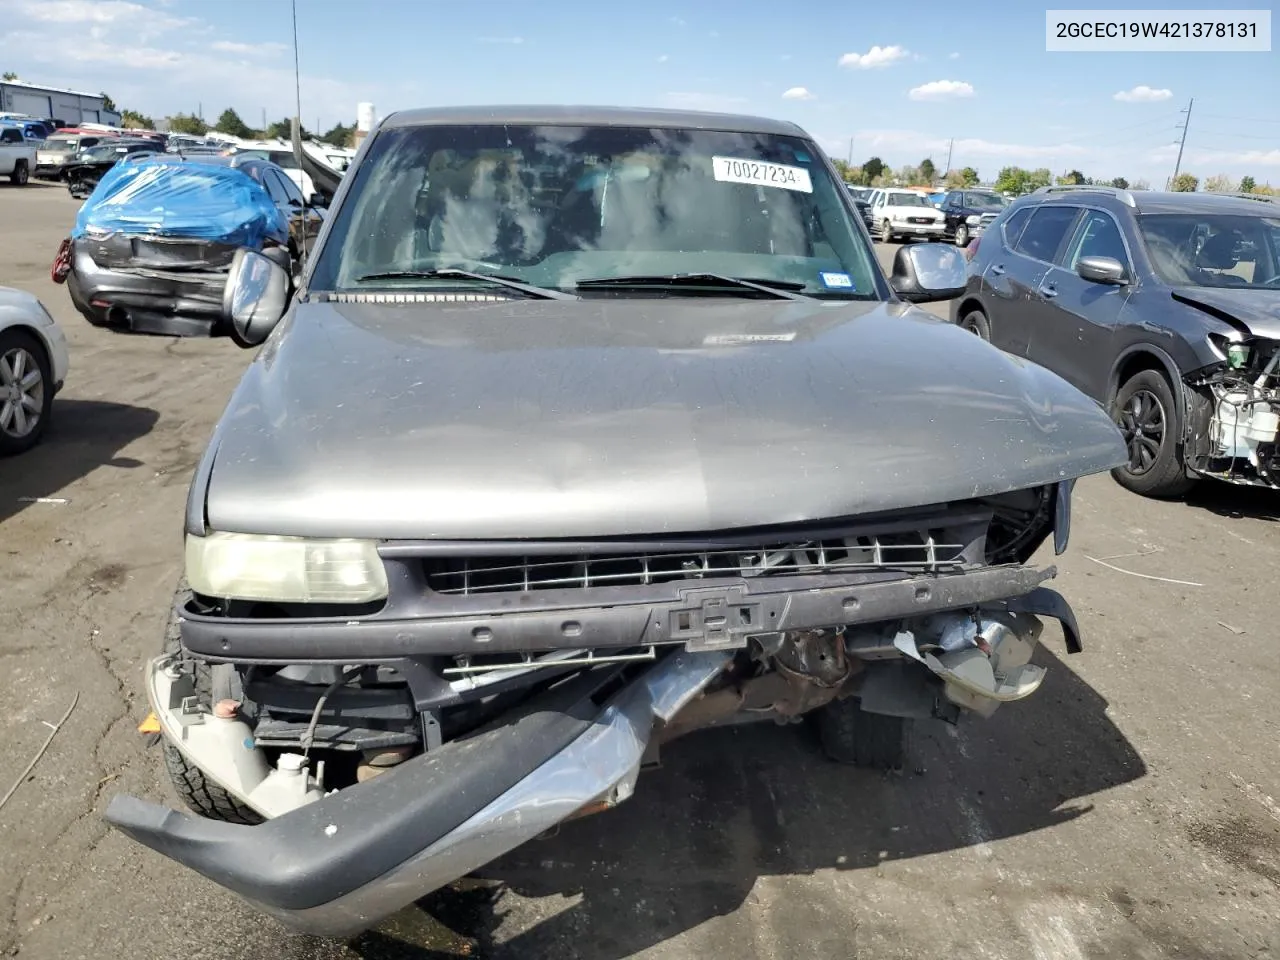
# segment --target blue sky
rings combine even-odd
[[[1280,54],[1272,53],[1049,53],[1044,50],[1044,7],[1006,0],[960,8],[953,3],[859,6],[813,0],[801,5],[769,0],[651,0],[642,4],[587,3],[582,0],[298,0],[303,118],[308,126],[354,120],[357,101],[372,101],[382,115],[401,108],[456,103],[557,102],[686,107],[762,114],[797,121],[836,158],[879,156],[895,167],[930,156],[940,169],[954,137],[953,166],[974,166],[987,178],[1008,163],[1146,180],[1160,188],[1172,170],[1182,109],[1195,98],[1183,169],[1204,176],[1221,173],[1280,185]],[[154,116],[202,108],[208,121],[231,105],[251,124],[293,113],[292,25],[288,0],[0,0],[0,66],[31,82],[110,93],[118,103]]]

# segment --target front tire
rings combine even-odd
[[[1141,370],[1120,387],[1113,405],[1113,417],[1123,433],[1130,459],[1128,464],[1112,471],[1113,478],[1123,487],[1144,496],[1156,498],[1177,497],[1190,489],[1196,481],[1186,475],[1181,442],[1181,421],[1170,384],[1161,371]]]
[[[25,186],[29,180],[29,168],[26,160],[17,160],[10,176],[11,183],[16,186]]]
[[[955,245],[962,248],[967,246],[970,239],[968,226],[962,223],[956,227],[954,241]]]
[[[899,770],[905,765],[909,750],[910,721],[905,718],[862,712],[859,699],[834,700],[818,710],[815,717],[820,740],[824,753],[832,761],[864,768],[890,770]]]
[[[881,240],[886,243],[891,242],[892,238],[891,226],[890,221],[886,219],[882,222],[881,229]]]
[[[189,763],[178,749],[166,741],[163,745],[163,757],[166,771],[178,796],[189,809],[205,818],[239,824],[255,825],[263,822],[263,817],[215,783],[206,778],[199,768]],[[196,660],[195,669],[197,699],[202,707],[210,710],[216,699],[223,699],[223,694],[234,695],[230,682],[235,670],[228,665],[220,665],[220,671],[230,671],[231,676],[221,674],[215,677],[211,664]],[[180,652],[180,626],[176,610],[192,596],[183,579],[175,596],[164,638],[164,653],[170,655]]]

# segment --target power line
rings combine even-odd
[[[1252,123],[1271,123],[1273,124],[1280,123],[1280,119],[1268,118],[1245,118],[1233,116],[1217,115],[1210,114],[1206,115],[1201,116],[1209,119],[1216,119],[1234,121]]]
[[[1268,141],[1274,143],[1280,143],[1280,138],[1273,134],[1269,135],[1246,134],[1209,131],[1205,135],[1209,137],[1215,137],[1258,140]]]

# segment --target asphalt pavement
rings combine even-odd
[[[1196,490],[1187,502],[1144,501],[1102,475],[1078,485],[1072,541],[1057,583],[1080,615],[1086,651],[1067,658],[1054,623],[1037,658],[1050,672],[1036,697],[955,729],[922,728],[912,768],[897,776],[828,765],[803,726],[752,726],[695,735],[668,748],[662,769],[642,776],[636,796],[612,813],[573,822],[347,945],[293,935],[210,883],[106,829],[100,816],[111,796],[123,790],[176,805],[155,749],[135,732],[146,712],[140,686],[142,663],[157,651],[182,558],[182,510],[191,471],[250,354],[229,343],[122,335],[89,327],[49,278],[50,263],[78,208],[61,187],[0,185],[0,282],[35,292],[69,333],[72,369],[43,446],[0,467],[0,796],[16,780],[75,699],[75,708],[29,777],[0,811],[0,952],[32,960],[431,958],[853,958],[1041,960],[1240,960],[1280,956],[1280,672],[1276,663],[1275,584],[1280,562],[1280,494],[1213,486]],[[898,247],[877,245],[884,263]]]

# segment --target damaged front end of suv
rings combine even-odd
[[[1196,475],[1246,485],[1280,489],[1280,340],[1234,332],[1230,335],[1208,333],[1208,348],[1221,359],[1200,368],[1183,378],[1187,390],[1186,451],[1188,468]]]
[[[1075,618],[1035,555],[1067,548],[1073,482],[1126,461],[1121,432],[1094,402],[1061,380],[903,302],[946,299],[963,285],[963,259],[950,245],[904,247],[886,279],[840,179],[802,130],[776,121],[679,113],[515,108],[428,111],[387,118],[344,180],[296,297],[283,270],[252,251],[236,254],[224,306],[242,345],[264,344],[234,394],[194,475],[186,514],[186,571],[163,653],[147,666],[145,684],[175,788],[199,817],[118,795],[106,813],[110,824],[301,930],[322,935],[352,935],[565,821],[626,801],[665,743],[707,726],[811,719],[832,759],[879,768],[901,765],[907,724],[982,716],[1036,693],[1046,673],[1033,659],[1047,619],[1059,621],[1068,653],[1081,649]]]

